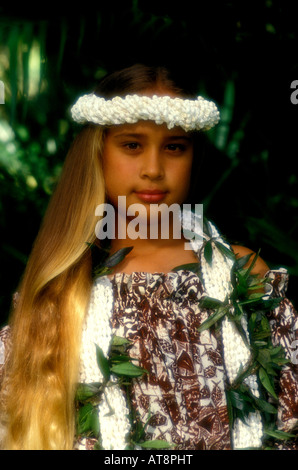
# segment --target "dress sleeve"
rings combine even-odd
[[[282,368],[279,379],[279,402],[277,420],[277,424],[279,429],[286,432],[291,432],[298,429],[298,314],[290,300],[286,296],[289,277],[288,273],[284,268],[274,271],[269,271],[266,276],[270,284],[270,290],[268,293],[271,298],[281,297],[282,299],[278,306],[270,313],[269,319],[272,332],[272,341],[274,346],[282,346],[289,362]]]

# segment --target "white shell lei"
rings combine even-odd
[[[89,308],[83,330],[82,345],[80,365],[80,382],[84,383],[101,382],[102,376],[97,366],[95,343],[101,347],[105,355],[108,355],[112,334],[110,323],[113,310],[113,295],[111,283],[107,277],[101,277],[96,280],[92,289]],[[123,450],[126,446],[125,438],[131,428],[128,417],[128,410],[124,396],[119,387],[115,386],[107,390],[106,396],[98,407],[102,442],[103,448],[107,450]],[[231,274],[232,260],[226,259],[214,244],[212,267],[207,263],[203,255],[200,256],[202,277],[205,289],[208,296],[224,301],[226,297],[231,291],[230,272]],[[222,336],[224,352],[224,360],[228,379],[231,383],[236,377],[241,365],[245,366],[250,358],[250,352],[233,323],[225,318],[222,323]],[[233,449],[239,449],[257,447],[261,447],[262,443],[263,429],[260,412],[250,413],[246,424],[237,418],[232,433],[232,443]],[[256,376],[252,375],[245,380],[254,395],[259,396]],[[191,230],[191,219],[183,212],[183,225],[186,229]],[[209,223],[212,230],[212,237],[224,244],[214,226]],[[108,416],[109,408],[108,403],[112,403],[115,413]],[[193,248],[198,254],[199,245],[195,241]],[[247,331],[245,320],[242,327]]]
[[[208,296],[224,301],[231,292],[231,269],[233,261],[225,258],[215,245],[213,245],[213,254],[212,267],[207,263],[203,255],[200,258],[204,286]],[[236,378],[241,366],[245,367],[248,363],[251,357],[251,353],[234,324],[226,318],[224,318],[221,327],[223,346],[224,361],[228,379],[231,384]],[[236,420],[232,432],[232,444],[234,449],[253,448],[260,448],[262,444],[263,430],[263,426],[260,413],[258,411],[249,414],[246,425],[239,419]],[[259,397],[259,394],[256,375],[251,375],[245,381],[255,396]],[[220,238],[216,228],[209,223],[212,230],[212,237],[216,238],[228,247]],[[245,318],[242,319],[242,327],[247,333],[247,322]]]
[[[80,365],[80,383],[86,383],[101,382],[103,377],[97,364],[95,343],[100,346],[105,356],[108,356],[110,346],[112,337],[112,330],[110,324],[113,306],[113,294],[110,281],[107,277],[101,277],[96,280],[92,289],[89,308],[82,334],[82,345]],[[102,401],[98,407],[102,447],[107,450],[123,450],[126,446],[126,436],[130,430],[130,422],[128,418],[128,410],[125,398],[122,391],[118,385],[106,389]],[[110,413],[109,403],[113,407],[114,413]]]
[[[169,129],[178,126],[182,128],[187,132],[197,130],[209,130],[218,123],[220,118],[218,109],[212,101],[209,101],[200,96],[193,100],[189,99],[175,98],[167,96],[150,96],[128,95],[122,98],[118,96],[111,99],[106,99],[93,94],[86,94],[79,98],[75,104],[71,109],[71,113],[74,121],[82,124],[88,122],[100,125],[117,125],[127,123],[135,123],[141,120],[149,120],[153,121],[157,124],[165,123]]]

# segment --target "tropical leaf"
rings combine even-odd
[[[272,404],[267,401],[264,400],[257,397],[254,397],[254,402],[256,405],[257,409],[258,409],[263,412],[275,415],[277,414],[277,408]]]
[[[99,263],[94,266],[93,271],[93,276],[98,277],[106,275],[111,273],[113,268],[122,261],[125,257],[134,247],[125,247],[117,251],[108,257],[108,253],[95,245],[91,245],[91,248],[98,250],[96,255],[93,254],[93,264],[95,264],[94,260],[99,259]]]
[[[223,316],[224,316],[228,313],[229,309],[229,307],[225,305],[219,307],[214,313],[210,315],[208,319],[204,321],[200,327],[198,329],[199,332],[203,332],[204,330],[208,329],[220,320],[221,320]]]
[[[105,380],[108,381],[110,377],[111,372],[109,362],[107,358],[105,356],[101,348],[96,344],[96,357],[98,366]]]
[[[220,307],[225,306],[225,303],[217,299],[211,297],[205,296],[207,297],[203,297],[199,302],[199,304],[201,308],[212,309],[216,309]]]
[[[269,376],[266,371],[263,367],[260,367],[259,371],[258,372],[259,378],[262,384],[267,391],[271,396],[277,400],[278,400],[278,396],[277,396],[272,383]]]
[[[81,407],[80,407],[77,413],[77,431],[79,435],[86,435],[91,436],[98,437],[100,429],[99,426],[99,421],[97,408],[89,403]]]
[[[224,245],[222,245],[224,244],[215,240],[214,243],[215,245],[222,254],[226,257],[234,261],[235,259],[235,255],[233,251],[229,248]]]
[[[110,372],[119,376],[123,376],[132,378],[135,377],[139,377],[143,375],[147,372],[142,368],[135,365],[129,362],[126,361],[121,363],[115,364],[113,364],[110,369]]]
[[[125,338],[115,335],[113,335],[111,345],[115,347],[126,346],[131,345],[131,341],[130,341]]]
[[[264,430],[265,434],[269,435],[269,436],[279,440],[288,440],[292,438],[296,438],[297,437],[295,434],[289,433],[283,431],[272,429],[265,428]]]
[[[238,271],[242,269],[249,261],[251,258],[253,254],[254,253],[251,253],[249,254],[239,258],[236,258],[233,268],[234,270]]]
[[[205,244],[204,249],[203,247],[204,255],[205,259],[208,264],[211,265],[212,265],[213,252],[213,248],[212,246],[213,240],[208,240]]]
[[[121,262],[125,257],[128,253],[132,251],[133,247],[124,247],[115,252],[115,253],[107,258],[105,262],[105,265],[107,268],[111,268],[115,266]]]
[[[80,402],[84,402],[91,399],[92,398],[98,394],[99,390],[99,388],[101,384],[91,383],[92,384],[79,383],[76,392],[76,399]]]
[[[150,441],[140,442],[136,444],[136,445],[148,450],[149,449],[156,449],[154,450],[163,449],[169,449],[173,447],[173,444],[171,444],[163,440],[148,440]]]

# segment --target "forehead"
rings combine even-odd
[[[179,137],[191,138],[191,133],[185,131],[180,127],[175,127],[169,130],[166,124],[156,124],[155,122],[147,120],[149,121],[139,121],[133,124],[127,124],[116,125],[112,126],[107,129],[107,135],[113,137],[118,137],[126,135],[140,135],[153,136],[172,137],[181,136]]]

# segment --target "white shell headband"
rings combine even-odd
[[[111,99],[106,99],[93,94],[88,94],[79,98],[75,104],[71,109],[73,120],[81,124],[88,122],[100,125],[116,125],[128,123],[132,124],[142,120],[149,120],[153,121],[157,124],[161,124],[165,123],[169,129],[177,126],[183,128],[186,132],[197,130],[209,130],[218,123],[220,118],[218,109],[214,103],[199,96],[195,100],[178,98],[172,98],[168,96],[150,96],[128,95],[124,97],[115,97]]]

